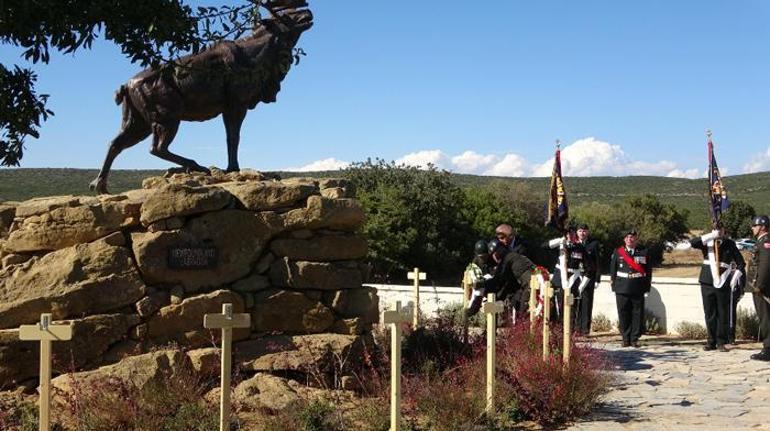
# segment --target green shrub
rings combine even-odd
[[[300,431],[335,431],[344,429],[338,417],[335,417],[335,407],[326,400],[312,400],[303,407],[299,414],[298,420]]]
[[[759,335],[759,319],[754,311],[739,308],[737,311],[736,330],[736,339],[752,340],[753,341],[757,340]]]
[[[605,314],[600,313],[592,317],[592,324],[591,326],[593,331],[598,332],[608,332],[613,329],[613,325],[609,318]]]
[[[659,335],[664,333],[663,328],[658,317],[649,309],[644,309],[644,333],[651,335]]]
[[[676,327],[675,331],[679,334],[680,338],[687,340],[699,340],[707,338],[707,333],[706,329],[702,324],[685,321],[681,321]]]

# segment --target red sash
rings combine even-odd
[[[627,252],[624,247],[618,247],[617,252],[623,259],[630,268],[637,272],[643,274],[641,275],[646,276],[646,272],[644,268],[631,257]]]

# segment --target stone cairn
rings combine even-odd
[[[41,313],[52,313],[54,320],[73,323],[73,340],[54,344],[53,353],[59,369],[74,370],[81,381],[110,375],[148,382],[184,363],[199,373],[215,375],[219,372],[218,331],[203,330],[203,315],[220,312],[224,303],[233,303],[233,313],[251,313],[251,328],[233,330],[234,366],[250,375],[235,391],[256,407],[283,408],[299,399],[306,386],[278,377],[328,369],[330,362],[354,364],[373,323],[378,321],[378,301],[375,289],[362,287],[367,268],[360,260],[368,253],[365,239],[355,233],[365,219],[350,184],[344,179],[269,179],[255,171],[225,174],[215,170],[212,175],[182,174],[145,179],[143,188],[115,195],[37,198],[18,203],[0,202],[0,368],[0,391],[23,387],[29,390],[37,386],[37,347],[19,340],[18,325],[37,323]],[[355,387],[353,376],[333,370],[339,386]],[[53,387],[66,391],[71,380],[65,374],[54,379]],[[182,349],[166,348],[173,342]],[[280,397],[271,392],[282,387]]]

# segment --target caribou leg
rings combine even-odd
[[[118,134],[111,142],[102,167],[98,175],[89,185],[90,189],[100,194],[107,194],[107,180],[111,166],[115,158],[124,150],[140,142],[146,138],[151,134],[151,129],[144,121],[138,120],[134,120],[132,116],[123,126],[121,130]]]
[[[160,158],[177,164],[190,171],[197,171],[211,174],[208,169],[200,165],[193,160],[182,157],[169,151],[168,148],[175,136],[178,130],[180,122],[178,119],[164,124],[158,123],[153,123],[153,141],[150,153]]]
[[[248,109],[239,107],[240,108],[230,109],[223,112],[223,118],[226,131],[228,156],[228,164],[226,172],[240,171],[238,160],[238,150],[240,138],[240,132],[243,121]]]

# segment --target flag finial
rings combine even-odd
[[[561,141],[558,139],[556,139],[556,145],[558,151],[560,149]]]
[[[712,131],[710,129],[706,129],[706,134],[709,140],[711,140],[712,136]]]

